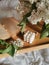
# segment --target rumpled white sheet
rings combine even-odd
[[[31,52],[24,54],[17,54],[13,57],[8,57],[0,59],[0,65],[49,65],[49,49],[44,49],[42,50]]]
[[[1,59],[0,57],[0,65],[49,65],[49,49],[45,49],[37,51],[36,51],[23,54],[17,54],[13,57],[9,57],[11,56],[4,58]],[[17,0],[1,0],[0,3],[0,18],[5,17],[10,17],[14,16],[14,17],[18,19],[19,17],[19,21],[21,19],[19,13],[18,13],[14,10],[19,3],[19,1]],[[4,10],[9,7],[14,9],[12,10]],[[17,16],[18,17],[16,17],[16,16]]]

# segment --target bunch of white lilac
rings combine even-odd
[[[36,10],[33,10],[31,16],[28,18],[30,22],[31,21],[33,24],[37,24],[37,23],[41,18],[48,19],[49,19],[49,0],[39,0],[39,2],[36,1],[38,0],[29,0],[32,5],[35,1],[36,2],[37,12],[34,11]],[[46,21],[46,23],[47,23],[47,22]],[[48,23],[49,23],[49,22],[48,21]]]

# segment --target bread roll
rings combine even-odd
[[[10,34],[8,32],[4,27],[4,26],[0,24],[0,39],[5,40],[9,38],[10,38]]]
[[[16,34],[18,33],[20,29],[19,26],[17,26],[19,22],[14,18],[12,17],[10,18],[4,18],[0,19],[0,24],[4,25],[5,29],[9,32],[11,37],[14,39],[16,38]]]

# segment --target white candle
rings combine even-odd
[[[29,42],[30,37],[32,34],[32,32],[30,32],[27,36],[27,42]]]
[[[30,44],[34,41],[35,37],[35,33],[32,33],[31,38],[30,36],[29,42]]]
[[[24,41],[27,41],[27,38],[26,38],[29,33],[29,31],[27,31],[24,35]]]

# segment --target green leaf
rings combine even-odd
[[[0,54],[4,53],[3,52],[3,50],[0,50]]]
[[[3,53],[7,53],[12,56],[14,55],[15,51],[15,49],[13,45],[10,45],[8,48],[3,51]]]
[[[15,49],[18,50],[18,46],[11,44],[8,43],[3,40],[0,40],[0,45],[1,45],[5,46],[6,44],[6,46],[5,49],[0,49],[0,54],[7,53],[12,56],[14,56],[15,50]]]
[[[41,38],[48,37],[49,35],[49,30],[47,29],[45,29],[41,34]]]
[[[24,22],[23,21],[19,23],[19,26],[23,26],[24,24]]]
[[[4,42],[6,41],[1,40],[0,39],[0,44],[3,45],[7,44]]]
[[[5,53],[6,53],[10,51],[11,49],[11,45],[2,52]]]
[[[46,28],[49,29],[49,24],[48,25],[47,23]]]
[[[41,38],[48,37],[49,37],[49,24],[47,24],[45,23],[42,30],[41,37]]]
[[[26,23],[24,23],[21,29],[22,34],[23,33],[26,26]]]
[[[9,50],[8,54],[12,56],[14,56],[15,50],[14,46],[12,44],[11,46],[11,50]]]
[[[21,25],[21,32],[23,33],[27,23],[28,23],[28,19],[26,18],[24,18],[19,24],[20,27]]]
[[[0,39],[0,44],[6,46],[10,45],[9,44],[3,40]]]
[[[16,50],[18,50],[20,48],[16,45],[13,45]]]

